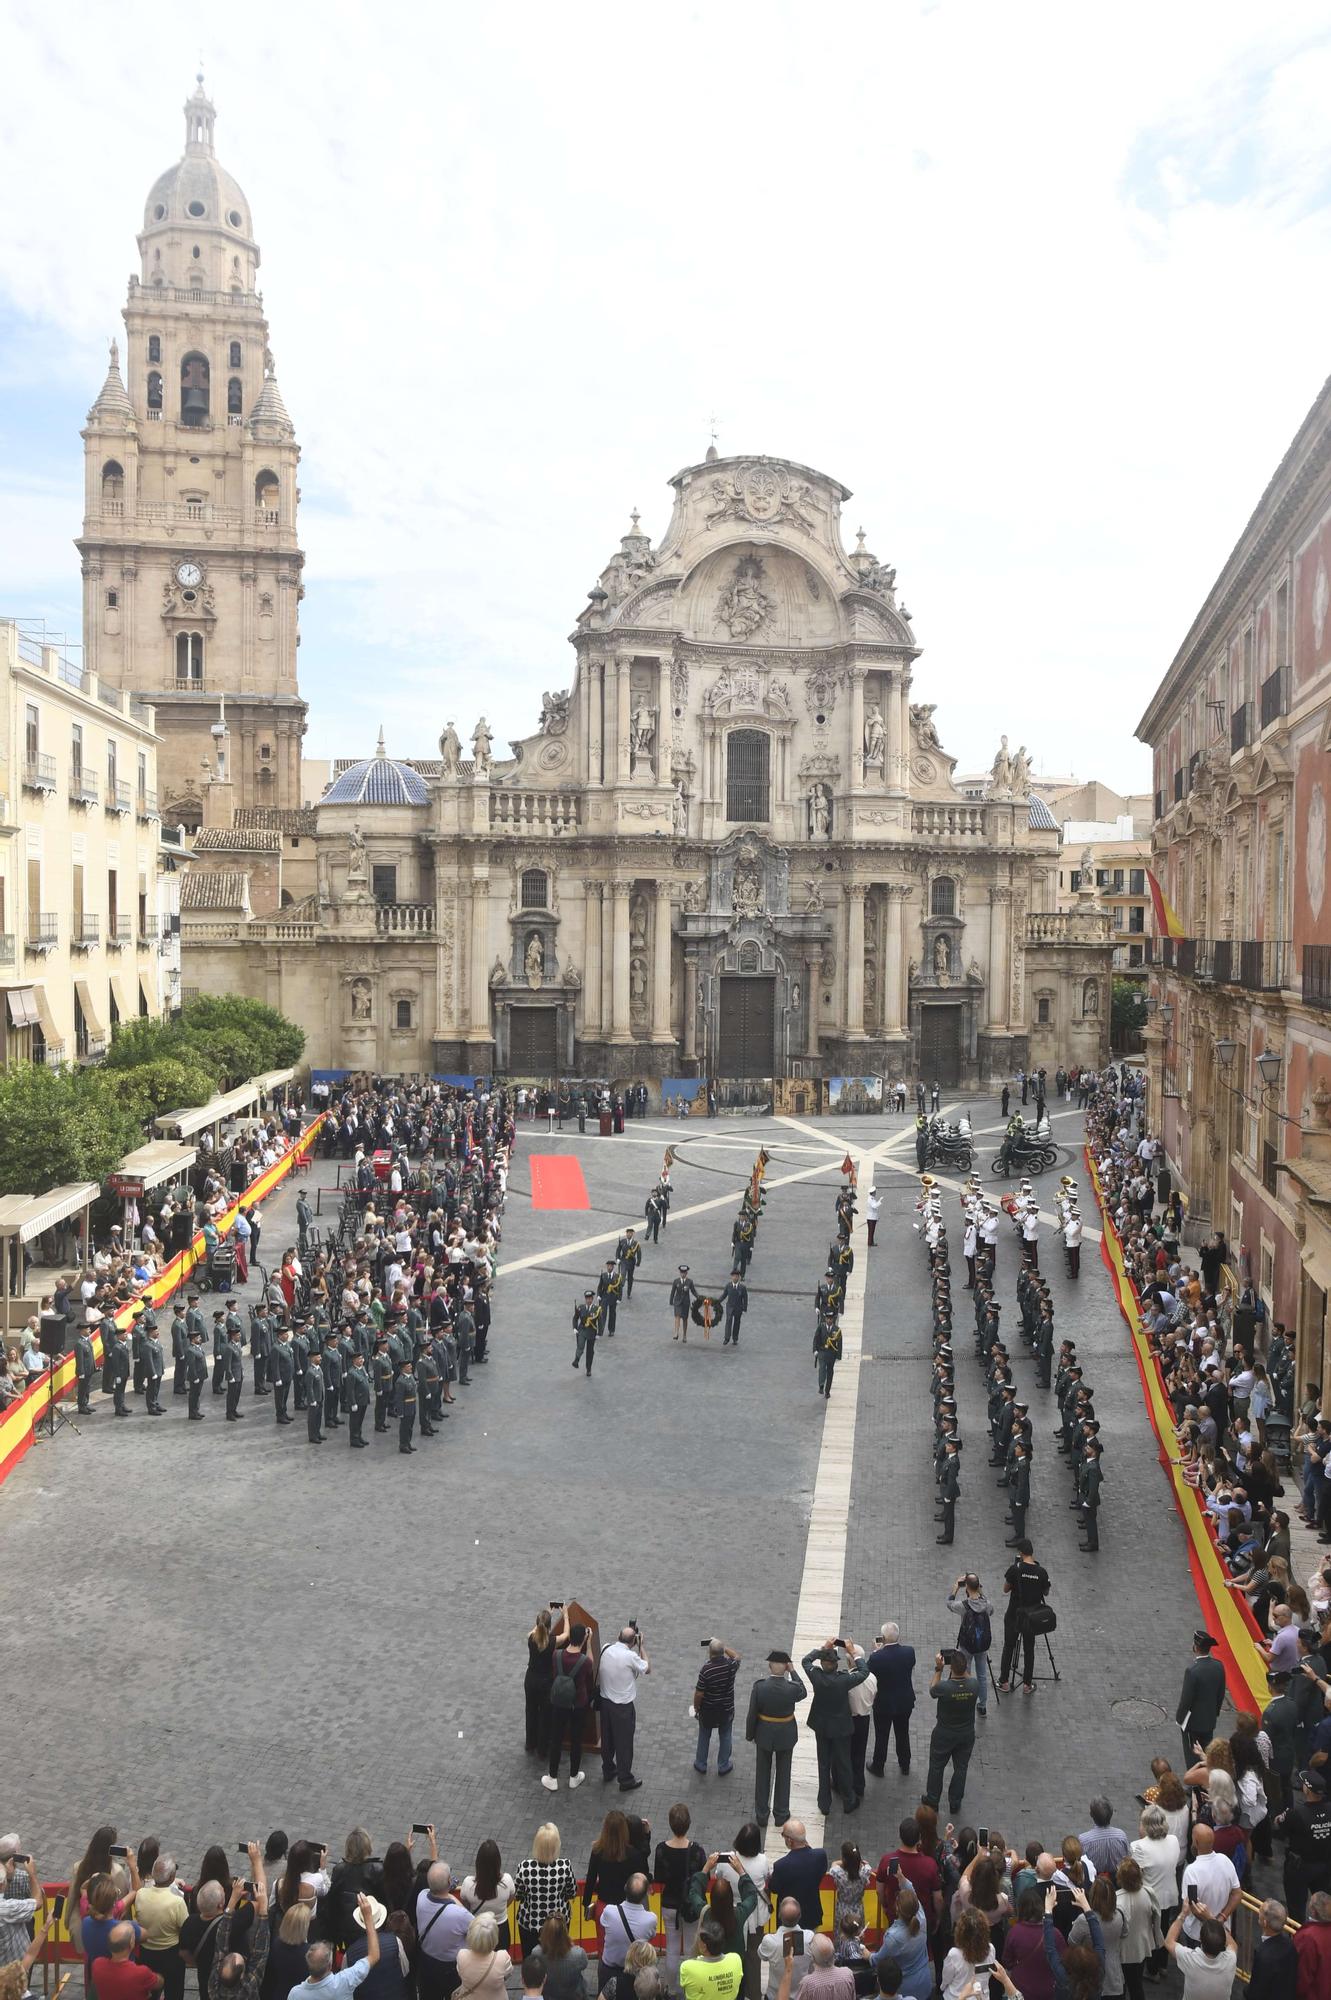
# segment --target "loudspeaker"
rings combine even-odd
[[[52,1313],[43,1313],[40,1318],[38,1345],[43,1354],[52,1359],[59,1359],[66,1351],[69,1325],[63,1315]]]

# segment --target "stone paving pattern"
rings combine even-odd
[[[661,1834],[670,1802],[687,1798],[704,1843],[727,1842],[752,1809],[752,1752],[739,1740],[733,1777],[697,1777],[687,1708],[704,1636],[715,1631],[743,1652],[739,1708],[769,1646],[791,1643],[824,1409],[813,1388],[811,1296],[823,1263],[844,1144],[890,1148],[883,1217],[870,1259],[843,1626],[865,1644],[889,1615],[924,1657],[955,1634],[943,1600],[967,1562],[998,1589],[1004,1560],[1001,1497],[985,1462],[980,1378],[960,1313],[957,1328],[965,1460],[955,1548],[934,1545],[925,1259],[916,1233],[910,1120],[887,1117],[792,1126],[778,1120],[642,1121],[611,1141],[524,1127],[513,1171],[491,1354],[444,1428],[407,1463],[390,1437],[353,1456],[341,1431],[318,1451],[245,1392],[246,1423],[228,1428],[206,1390],[207,1424],[190,1428],[168,1392],[168,1418],[116,1426],[101,1395],[84,1429],[36,1446],[5,1487],[5,1607],[13,1694],[32,1726],[8,1732],[4,1810],[52,1875],[72,1867],[95,1823],[112,1818],[126,1838],[156,1832],[190,1873],[208,1841],[261,1837],[276,1824],[334,1849],[360,1819],[381,1844],[429,1818],[455,1863],[491,1833],[513,1863],[542,1819],[554,1816],[580,1869],[603,1812],[621,1796],[602,1787],[597,1759],[579,1793],[546,1794],[522,1745],[523,1637],[539,1604],[576,1594],[612,1629],[636,1614],[654,1665],[640,1700],[637,1807]],[[1130,1828],[1151,1753],[1176,1747],[1172,1714],[1196,1616],[1182,1539],[1147,1424],[1128,1342],[1096,1245],[1087,1240],[1076,1287],[1044,1234],[1060,1334],[1073,1333],[1088,1360],[1107,1449],[1100,1557],[1079,1555],[1068,1479],[1051,1439],[1053,1398],[1032,1393],[1038,1450],[1030,1528],[1054,1579],[1060,1683],[991,1706],[970,1776],[965,1817],[1046,1841],[1087,1824],[1086,1799],[1103,1787]],[[673,1219],[587,1380],[572,1369],[571,1306],[606,1254],[593,1238],[635,1218],[668,1141],[681,1141]],[[693,1335],[686,1351],[671,1342],[667,1287],[679,1261],[718,1290],[727,1272],[730,1222],[758,1143],[771,1147],[770,1190],[739,1353]],[[928,1702],[921,1702],[911,1780],[890,1771],[846,1829],[876,1858],[920,1794]],[[590,1213],[532,1212],[527,1152],[575,1150],[588,1178]],[[265,1205],[264,1256],[276,1263],[293,1230],[294,1188]],[[1003,1231],[997,1286],[1011,1325],[1018,1250]],[[974,1103],[986,1171],[998,1107]],[[1081,1120],[1065,1113],[1055,1131],[1072,1148]],[[310,1184],[330,1184],[332,1166],[317,1160]],[[836,1805],[827,1837],[844,1836]]]

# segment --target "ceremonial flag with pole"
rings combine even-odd
[[[1186,936],[1184,925],[1167,898],[1162,886],[1154,872],[1148,869],[1145,873],[1152,901],[1157,929],[1160,936],[1176,939]]]

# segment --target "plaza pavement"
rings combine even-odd
[[[738,1738],[733,1776],[696,1776],[688,1705],[704,1637],[716,1633],[742,1652],[738,1715],[768,1647],[824,1637],[819,1618],[867,1645],[888,1616],[920,1654],[914,1771],[871,1782],[862,1812],[844,1824],[835,1803],[825,1831],[832,1846],[851,1833],[876,1858],[918,1796],[926,1758],[928,1661],[956,1632],[943,1600],[968,1564],[999,1594],[1006,1528],[990,1468],[955,1224],[958,1385],[965,1447],[956,1546],[936,1547],[927,1371],[930,1337],[924,1253],[912,1225],[916,1186],[910,1116],[873,1119],[634,1121],[614,1140],[523,1126],[513,1167],[491,1353],[441,1429],[406,1465],[391,1435],[352,1455],[343,1430],[317,1451],[244,1392],[245,1424],[227,1427],[207,1390],[201,1427],[167,1394],[168,1418],[115,1426],[100,1394],[88,1423],[32,1450],[3,1491],[12,1696],[29,1725],[9,1731],[2,1810],[54,1876],[73,1866],[94,1824],[113,1819],[125,1839],[156,1832],[190,1874],[208,1841],[263,1837],[274,1825],[339,1846],[357,1820],[382,1844],[428,1818],[456,1863],[492,1834],[511,1865],[549,1815],[580,1870],[603,1811],[621,1796],[602,1787],[597,1759],[581,1791],[546,1794],[522,1745],[523,1636],[540,1604],[577,1595],[612,1630],[636,1615],[654,1666],[639,1702],[636,1806],[661,1834],[670,1802],[688,1799],[703,1843],[725,1844],[752,1811],[752,1751]],[[1130,1830],[1151,1754],[1176,1748],[1173,1711],[1198,1611],[1123,1326],[1089,1227],[1079,1286],[1069,1283],[1052,1233],[1040,1239],[1060,1336],[1073,1334],[1086,1360],[1106,1443],[1101,1554],[1079,1555],[1069,1480],[1051,1437],[1054,1407],[1021,1349],[1016,1376],[1030,1391],[1037,1444],[1029,1531],[1053,1576],[1059,1682],[991,1705],[971,1768],[964,1818],[1048,1842],[1088,1824],[1087,1799],[1103,1788]],[[814,1394],[811,1299],[832,1233],[832,1199],[848,1147],[885,1189],[876,1249],[858,1231],[845,1360],[827,1406]],[[642,1201],[668,1142],[679,1145],[674,1215],[588,1379],[572,1369],[571,1307]],[[681,1261],[708,1290],[725,1282],[732,1218],[759,1142],[773,1153],[741,1349],[671,1340],[668,1285]],[[586,1174],[591,1210],[535,1213],[528,1202],[530,1151],[575,1152]],[[996,1282],[1015,1353],[1017,1244],[1004,1225]],[[264,1207],[264,1262],[294,1237],[292,1187]],[[1000,1124],[995,1103],[972,1102],[985,1180]],[[1080,1146],[1081,1117],[1055,1104],[1054,1132],[1069,1151]],[[797,1762],[797,1810],[811,1808],[811,1757]],[[331,1185],[332,1164],[316,1160],[310,1186]]]

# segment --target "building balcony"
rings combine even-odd
[[[523,791],[491,787],[489,801],[490,826],[493,833],[518,835],[543,834],[554,836],[577,832],[580,805],[577,795],[555,791]]]
[[[1248,991],[1279,991],[1288,983],[1291,958],[1290,942],[1283,940],[1246,940],[1239,945],[1239,984]]]
[[[108,781],[107,794],[105,800],[105,808],[108,813],[126,815],[132,811],[132,792],[130,784],[126,781]]]
[[[433,905],[390,903],[379,905],[376,911],[376,930],[380,935],[419,934],[433,933],[435,926],[435,911]]]
[[[913,836],[931,842],[956,840],[983,844],[987,837],[985,810],[981,805],[934,805],[925,804],[912,807],[911,824]]]
[[[51,1043],[47,1042],[45,1049],[44,1059],[46,1067],[54,1069],[60,1068],[64,1064],[66,1051],[64,1043]]]
[[[1027,946],[1106,943],[1111,939],[1110,915],[1093,903],[1088,909],[1076,908],[1063,911],[1028,912],[1026,919],[1025,940]]]
[[[25,940],[25,948],[30,953],[46,953],[57,947],[59,942],[59,918],[57,913],[31,913]]]
[[[1302,947],[1302,997],[1305,1005],[1331,1009],[1331,945],[1309,945]]]
[[[1252,740],[1252,704],[1246,701],[1235,708],[1230,718],[1230,746],[1231,754],[1237,754],[1246,748]]]
[[[136,814],[141,821],[150,821],[158,817],[158,797],[156,791],[140,790],[136,798]]]
[[[16,952],[16,939],[14,933],[0,933],[0,965],[11,965],[15,962]]]
[[[78,951],[87,952],[96,948],[100,940],[100,920],[98,916],[85,914],[74,917],[71,933],[71,949]]]
[[[1264,730],[1287,714],[1290,706],[1291,669],[1287,664],[1275,669],[1262,684],[1260,691],[1260,728]]]
[[[141,917],[139,921],[139,941],[140,947],[146,948],[156,943],[159,936],[159,917],[155,914],[148,914]]]
[[[85,766],[75,765],[70,768],[68,795],[71,803],[87,807],[96,806],[100,794],[98,777]]]
[[[76,1037],[76,1053],[79,1061],[89,1063],[100,1061],[106,1055],[109,1044],[106,1037],[88,1034],[82,1037]]]
[[[25,758],[23,768],[23,787],[36,792],[54,793],[57,789],[57,777],[55,756],[40,752],[35,756]]]
[[[108,918],[107,943],[109,949],[124,950],[133,943],[133,919],[127,915],[117,915]]]

